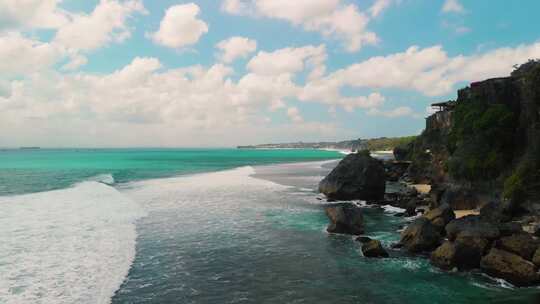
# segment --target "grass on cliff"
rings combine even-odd
[[[475,181],[482,180],[489,180],[497,178],[509,164],[512,160],[514,149],[513,144],[517,121],[513,112],[506,106],[502,104],[490,104],[480,101],[458,103],[453,114],[453,126],[449,137],[448,148],[452,156],[447,164],[450,175],[455,179]]]

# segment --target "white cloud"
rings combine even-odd
[[[58,8],[58,4],[62,0],[0,0],[0,31],[8,29],[7,30],[31,28],[57,28],[68,22],[68,13]]]
[[[302,26],[305,30],[319,32],[326,37],[339,39],[343,41],[346,50],[352,52],[358,51],[361,47],[367,44],[376,44],[378,41],[377,35],[366,28],[371,18],[352,4],[348,5],[344,4],[342,0],[297,0],[293,1],[285,0],[253,0],[249,1],[233,0],[225,0],[222,4],[222,9],[230,14],[260,16],[278,19],[285,20],[297,26]],[[375,8],[372,12],[380,13],[383,8]]]
[[[451,93],[458,83],[474,81],[494,77],[507,76],[513,69],[513,65],[525,62],[531,58],[540,58],[540,43],[529,45],[523,45],[513,48],[502,48],[483,53],[468,56],[460,55],[450,58],[441,46],[435,46],[422,49],[416,46],[411,47],[404,52],[390,55],[373,57],[365,61],[351,65],[347,67],[308,84],[308,87],[326,87],[328,92],[336,92],[344,86],[348,86],[375,89],[386,88],[394,88],[418,91],[429,96],[437,96]]]
[[[251,7],[249,2],[245,0],[224,0],[222,3],[221,9],[226,12],[230,14],[239,15],[243,15],[250,14],[249,11]]]
[[[45,43],[27,38],[15,33],[11,33],[0,37],[0,77],[15,77],[29,74],[49,68],[62,59],[63,55],[62,50],[49,43]]]
[[[227,63],[233,62],[236,58],[245,58],[249,54],[257,50],[257,41],[246,38],[236,36],[220,42],[215,46],[222,52],[219,56],[222,61]]]
[[[444,5],[443,3],[442,11],[446,13],[457,13],[462,14],[460,13],[465,13],[465,10],[463,6],[459,1],[460,0],[445,0]]]
[[[77,69],[82,66],[87,64],[88,62],[88,58],[78,53],[74,53],[76,54],[71,55],[69,62],[62,66],[62,70],[68,71],[72,71]]]
[[[193,3],[177,5],[168,8],[163,19],[161,21],[159,30],[151,35],[154,42],[161,45],[172,48],[180,49],[197,43],[202,35],[208,32],[208,25],[203,21],[197,18],[200,12],[199,6]]]
[[[372,6],[370,7],[369,11],[372,17],[376,17],[378,16],[392,4],[392,0],[376,0]]]
[[[297,107],[289,107],[287,110],[287,115],[293,123],[300,123],[304,122],[304,120],[300,113],[300,112]]]
[[[112,42],[122,42],[131,36],[131,31],[127,24],[127,20],[136,13],[146,13],[144,6],[140,0],[119,1],[115,0],[101,0],[90,15],[82,14],[72,15],[69,22],[59,28],[54,39],[54,43],[73,49],[90,51],[104,46]]]
[[[321,69],[327,58],[325,45],[315,46],[307,46],[296,48],[285,48],[270,52],[261,51],[248,62],[247,66],[248,70],[257,74],[265,75],[293,74],[304,70],[308,66],[313,69]]]
[[[379,109],[374,109],[376,108],[370,109],[367,113],[368,115],[377,116],[381,116],[389,118],[403,117],[407,116],[418,117],[411,108],[406,106],[401,106],[403,107],[398,107],[388,111],[384,111]]]

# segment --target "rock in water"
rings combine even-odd
[[[367,257],[378,257],[376,258],[384,257],[388,257],[389,255],[385,249],[383,247],[380,241],[376,240],[372,240],[362,245],[362,251],[364,256]]]
[[[533,263],[528,261],[517,255],[500,249],[492,248],[488,254],[481,259],[481,269],[492,276],[504,279],[516,286],[529,286],[537,283],[539,278]]]
[[[357,235],[363,234],[364,231],[363,226],[364,222],[362,213],[360,208],[350,203],[343,203],[327,207],[325,211],[330,221],[327,231],[331,233],[335,233]]]
[[[456,268],[460,270],[467,270],[479,267],[481,259],[489,244],[487,239],[472,237],[458,237],[455,242],[446,241],[434,251],[432,252],[431,257],[432,264],[444,270],[450,270]]]
[[[422,217],[415,220],[403,231],[401,235],[401,239],[400,243],[409,251],[415,253],[426,251],[430,251],[434,249],[439,245],[440,241],[440,237],[439,229],[435,226],[427,219]]]
[[[496,225],[488,221],[482,219],[481,217],[473,215],[469,215],[458,219],[452,220],[445,228],[448,239],[452,241],[458,237],[458,235],[473,237],[486,238],[484,239],[493,240],[499,238],[500,234],[500,231]]]
[[[518,255],[527,260],[532,260],[533,256],[540,245],[539,241],[535,239],[529,234],[525,233],[515,234],[510,236],[504,237],[497,241],[496,246],[499,248]]]
[[[455,219],[455,214],[454,212],[449,205],[445,204],[444,204],[440,206],[427,212],[424,216],[426,218],[434,225],[440,228],[441,231],[445,229],[443,228],[450,222]]]
[[[540,266],[540,248],[536,250],[534,255],[532,261],[536,266]]]
[[[374,201],[372,200],[383,200],[385,191],[385,173],[383,165],[378,161],[372,158],[366,150],[355,154],[350,154],[343,159],[332,172],[319,183],[319,191],[324,194],[330,199],[339,200],[350,200],[354,199]]]

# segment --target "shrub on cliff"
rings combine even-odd
[[[487,102],[475,100],[475,101],[457,103],[453,116],[453,124],[449,139],[448,148],[452,155],[448,163],[449,174],[454,178],[474,181],[482,179],[493,179],[498,177],[513,157],[513,135],[516,128],[517,121],[514,114],[504,104],[488,104]]]

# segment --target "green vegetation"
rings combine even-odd
[[[448,163],[449,174],[456,179],[465,179],[470,181],[495,179],[500,175],[505,167],[512,159],[514,150],[513,143],[517,121],[508,107],[502,104],[488,104],[482,101],[459,102],[453,114],[453,127],[449,137],[448,148],[452,156]]]
[[[365,141],[368,150],[373,151],[382,151],[393,150],[395,147],[407,145],[408,144],[415,140],[417,136],[408,136],[406,137],[386,138],[386,137],[370,139],[366,140]]]

